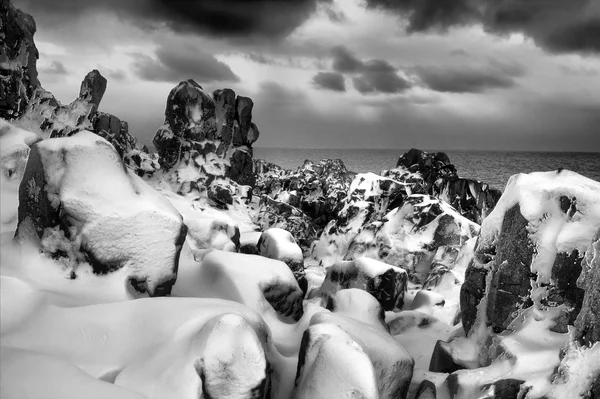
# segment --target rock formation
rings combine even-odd
[[[189,190],[197,190],[197,187],[208,186],[215,177],[227,177],[240,184],[253,186],[255,182],[252,159],[252,145],[258,138],[259,132],[252,120],[253,101],[247,97],[237,96],[231,89],[217,90],[211,96],[198,84],[191,79],[182,82],[172,89],[167,99],[165,115],[165,123],[156,133],[153,142],[158,152],[161,168],[167,171],[176,171],[180,168],[191,167],[198,175],[191,179],[177,175],[177,183]]]
[[[19,210],[16,236],[21,243],[32,243],[41,251],[60,261],[63,266],[65,278],[76,279],[82,272],[104,275],[127,270],[126,277],[132,295],[169,295],[176,278],[180,252],[187,230],[180,215],[165,198],[151,188],[124,165],[114,148],[105,140],[90,132],[84,131],[70,137],[43,141],[33,145],[19,191]]]
[[[428,194],[443,200],[455,208],[462,215],[479,224],[493,209],[501,194],[499,190],[493,189],[486,184],[475,180],[460,178],[454,165],[450,163],[449,157],[444,152],[429,153],[416,149],[412,149],[400,157],[395,169],[383,172],[383,176],[390,177],[398,181],[407,183],[411,186],[413,193]]]
[[[34,42],[33,37],[36,31],[36,24],[31,16],[13,7],[11,3],[3,0],[0,4],[0,26],[2,33],[0,44],[0,118],[9,120],[20,117],[36,91],[40,86],[36,65],[39,54]]]

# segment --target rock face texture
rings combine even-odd
[[[577,336],[584,344],[591,344],[600,341],[600,290],[597,288],[600,287],[600,229],[599,229],[586,252],[582,264],[582,271],[577,282],[577,286],[585,292],[583,299],[581,310],[575,322],[575,326],[577,329]],[[600,391],[600,383],[598,388]]]
[[[403,299],[407,286],[407,274],[403,269],[382,263],[376,260],[367,258],[361,258],[351,261],[345,261],[335,264],[327,269],[327,274],[318,294],[326,299],[334,295],[337,291],[352,288],[358,288],[367,292],[377,299],[381,303],[382,309],[391,311],[396,308],[401,309],[403,304]]]
[[[475,321],[476,312],[472,306],[478,304],[484,290],[487,299],[486,322],[497,333],[504,331],[520,311],[533,305],[537,300],[537,306],[563,309],[554,330],[566,332],[566,325],[573,325],[580,311],[586,291],[577,285],[584,262],[583,257],[600,221],[600,210],[594,208],[592,199],[600,190],[598,183],[571,172],[552,172],[513,176],[507,185],[507,189],[498,208],[484,221],[475,251],[475,257],[468,269],[465,283],[461,291],[461,304],[463,324],[467,332]],[[485,287],[487,274],[492,272],[489,287]],[[581,183],[585,189],[580,189],[576,183],[584,179]],[[533,182],[534,177],[540,180]]]
[[[17,237],[20,242],[31,242],[43,252],[60,261],[64,267],[66,278],[77,279],[80,273],[92,272],[98,275],[106,275],[124,270],[132,295],[169,295],[176,278],[180,252],[187,230],[181,216],[169,202],[124,166],[118,154],[107,141],[92,133],[84,131],[67,138],[48,139],[33,145],[19,191],[19,208]]]
[[[247,97],[237,96],[231,89],[217,90],[211,96],[198,84],[191,79],[180,83],[172,89],[167,99],[165,115],[165,123],[156,133],[153,142],[158,151],[161,168],[167,171],[189,168],[197,172],[192,176],[178,175],[178,182],[183,186],[206,186],[216,177],[227,177],[240,184],[253,186],[255,182],[252,159],[252,145],[258,138],[259,132],[252,120],[253,101]]]
[[[308,160],[295,171],[284,170],[278,166],[261,160],[255,160],[256,180],[255,194],[262,196],[261,205],[257,217],[257,223],[262,226],[269,227],[281,227],[288,215],[293,215],[301,218],[306,228],[287,228],[305,251],[329,221],[338,217],[343,200],[346,196],[354,173],[349,172],[340,159],[324,160],[317,163]]]
[[[467,337],[440,344],[431,365],[435,369],[451,371],[458,367],[467,369],[453,371],[448,378],[447,386],[452,397],[467,398],[483,391],[500,390],[504,398],[530,394],[526,397],[585,397],[586,393],[594,390],[599,377],[600,361],[596,360],[600,347],[589,346],[598,340],[598,248],[598,231],[600,227],[599,183],[569,171],[555,171],[516,175],[511,178],[495,208],[483,222],[472,260],[467,269],[460,296],[462,321]],[[472,348],[474,356],[465,356],[465,348]],[[536,348],[530,353],[521,348]]]
[[[394,178],[400,181],[410,184],[414,193],[428,194],[443,200],[458,210],[460,214],[479,224],[493,209],[501,194],[499,190],[491,188],[487,184],[473,180],[460,178],[454,165],[450,163],[449,157],[444,152],[429,153],[416,149],[412,149],[399,158],[396,168],[389,171],[384,171],[383,175]]]
[[[329,222],[320,236],[311,249],[311,260],[327,267],[341,260],[350,260],[362,257],[372,258],[405,269],[412,281],[423,284],[429,281],[439,274],[452,268],[461,246],[469,239],[477,234],[479,226],[462,216],[446,203],[426,195],[412,193],[410,185],[371,173],[357,175],[350,186],[347,197],[343,202],[337,218]]]
[[[27,105],[33,96],[35,91],[40,85],[36,64],[39,54],[33,40],[37,25],[31,16],[17,9],[8,1],[1,1],[0,6],[0,29],[2,36],[0,42],[0,118],[7,119],[17,118],[24,112]]]

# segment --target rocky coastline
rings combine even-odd
[[[2,397],[95,398],[490,398],[600,398],[600,192],[600,183],[566,170],[514,175],[502,192],[476,180],[462,178],[446,153],[413,149],[398,156],[397,164],[377,174],[349,171],[340,159],[308,160],[291,171],[253,156],[253,146],[260,138],[250,98],[226,88],[210,92],[191,79],[176,84],[166,99],[165,121],[153,137],[154,153],[130,133],[128,122],[101,110],[101,101],[109,83],[97,69],[84,76],[78,98],[64,106],[37,79],[34,19],[3,0],[0,4],[3,34],[0,43],[0,156],[2,172],[1,347]]]

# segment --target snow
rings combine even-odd
[[[70,137],[50,139],[35,144],[32,148],[28,165],[23,179],[30,185],[29,196],[43,188],[55,209],[60,206],[61,218],[69,220],[71,240],[67,239],[63,232],[48,226],[47,234],[40,239],[32,229],[37,221],[25,212],[19,224],[18,236],[21,243],[30,240],[46,251],[58,247],[70,255],[68,267],[77,275],[80,267],[74,261],[80,264],[83,269],[87,267],[78,251],[80,247],[93,255],[97,262],[106,265],[118,263],[120,268],[125,267],[129,270],[129,277],[145,281],[147,291],[152,294],[160,284],[173,278],[179,249],[178,241],[183,229],[182,218],[177,211],[165,198],[150,187],[123,164],[117,152],[107,141],[91,132],[83,131]],[[33,205],[44,206],[40,198],[34,198]],[[50,212],[50,210],[41,209],[32,212]]]
[[[0,118],[0,202],[2,205],[0,209],[0,233],[12,233],[16,229],[17,221],[18,195],[18,187],[24,172],[31,145],[40,139],[36,134],[22,129],[15,126]]]
[[[600,225],[600,183],[567,170],[552,172],[540,172],[514,175],[509,179],[503,194],[495,208],[482,223],[480,246],[492,246],[497,242],[505,212],[519,203],[521,213],[529,223],[529,232],[536,250],[531,266],[531,270],[538,273],[537,285],[549,282],[556,253],[570,253],[575,250],[584,253],[594,234]],[[559,200],[562,196],[575,200],[577,211],[570,217],[561,211]]]
[[[301,264],[303,263],[303,256],[301,248],[296,243],[292,235],[286,230],[279,228],[269,228],[263,232],[259,240],[258,245],[259,253],[263,256],[273,259],[280,260],[289,265],[290,263]]]
[[[299,369],[299,373],[292,399],[326,399],[339,397],[373,399],[379,398],[378,389],[376,383],[376,372],[369,357],[358,343],[340,327],[332,324],[324,323],[311,326],[305,333],[303,339],[303,366]]]

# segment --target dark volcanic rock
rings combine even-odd
[[[2,0],[0,6],[0,117],[8,120],[18,118],[24,112],[36,89],[40,86],[36,64],[39,54],[34,42],[33,37],[36,31],[36,24],[31,16],[15,8],[11,2]]]
[[[528,235],[527,228],[528,222],[521,214],[519,204],[506,211],[504,218],[497,248],[497,253],[492,271],[493,275],[489,292],[487,311],[488,322],[496,332],[503,331],[513,318],[512,314],[524,305],[528,306],[532,303],[524,303],[522,299],[528,297],[531,287],[531,277],[530,266],[533,254],[533,248]]]
[[[577,286],[586,291],[582,303],[581,310],[575,322],[576,334],[581,341],[586,344],[591,344],[600,341],[600,242],[600,229],[599,229],[586,252],[582,264],[582,272],[577,282]],[[600,397],[600,376],[596,385],[598,390],[598,397]]]
[[[190,187],[202,187],[214,177],[230,178],[238,184],[254,186],[255,182],[252,158],[252,144],[258,137],[258,128],[251,122],[253,102],[249,98],[236,96],[231,89],[215,90],[211,96],[197,83],[192,79],[181,82],[168,95],[165,116],[165,123],[157,132],[153,140],[158,153],[161,167],[166,171],[174,169],[191,167],[198,170],[199,174],[192,178],[188,172],[186,177],[176,176],[177,183],[186,188],[180,191],[186,192]]]
[[[261,197],[259,208],[254,222],[263,230],[273,227],[277,227],[286,230],[291,233],[293,237],[300,247],[305,251],[309,248],[311,243],[317,238],[317,228],[311,219],[298,209],[288,204],[274,200],[265,195]]]
[[[257,183],[255,191],[260,194],[265,194],[278,201],[287,203],[298,208],[314,221],[315,225],[322,228],[331,220],[337,218],[343,200],[346,196],[354,174],[349,172],[341,160],[337,159],[327,159],[317,163],[307,160],[294,172],[286,171],[275,165],[264,161],[255,162]]]
[[[361,258],[351,261],[345,261],[337,263],[327,269],[327,274],[318,294],[326,299],[340,290],[351,288],[359,288],[369,293],[380,302],[384,310],[390,311],[396,308],[401,309],[403,305],[404,292],[407,290],[407,272],[400,268],[385,264],[376,260],[365,258]]]
[[[416,149],[412,149],[399,158],[396,169],[384,171],[383,175],[411,185],[412,193],[428,194],[443,200],[451,205],[467,218],[479,224],[494,208],[501,195],[500,191],[490,187],[485,183],[470,179],[460,178],[457,173],[455,166],[451,164],[448,156],[444,152],[429,153]]]
[[[483,267],[476,267],[472,261],[465,272],[465,279],[461,287],[460,294],[460,304],[462,325],[466,333],[468,334],[476,320],[477,314],[477,306],[485,294],[486,280],[488,269]]]
[[[133,295],[168,295],[176,277],[180,252],[187,230],[181,216],[163,196],[152,189],[125,167],[115,149],[105,140],[90,132],[81,132],[71,137],[40,141],[32,146],[25,172],[19,188],[18,226],[16,236],[20,242],[28,241],[37,246],[40,251],[58,260],[68,278],[76,278],[80,267],[91,267],[95,274],[106,275],[123,268],[127,269],[125,284]],[[121,187],[117,197],[107,187]]]
[[[107,80],[102,76],[98,70],[94,69],[86,75],[81,85],[79,96],[80,99],[85,100],[94,105],[98,108],[102,98],[106,90],[107,84]]]
[[[443,341],[438,340],[435,346],[432,354],[430,363],[429,367],[429,371],[433,372],[444,373],[452,373],[458,370],[465,369],[465,367],[457,363],[452,357],[450,345]]]

